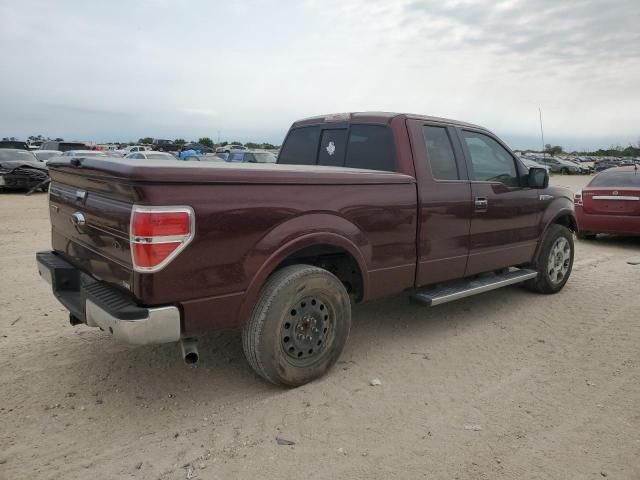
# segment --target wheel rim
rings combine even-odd
[[[307,296],[292,304],[282,325],[280,338],[282,348],[288,357],[296,363],[308,363],[316,360],[323,355],[332,339],[335,321],[334,311],[329,302],[318,296]]]
[[[570,267],[571,255],[571,248],[567,239],[563,237],[559,237],[553,244],[548,259],[547,270],[549,278],[553,284],[559,284],[565,279]]]

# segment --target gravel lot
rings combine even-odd
[[[399,296],[356,307],[351,338],[338,366],[322,380],[295,390],[281,390],[259,381],[244,360],[238,331],[217,333],[201,340],[201,366],[189,369],[182,362],[177,345],[134,347],[117,344],[99,330],[69,325],[66,313],[37,274],[33,253],[50,247],[46,195],[1,194],[0,199],[0,308],[0,479],[99,479],[122,478],[159,479],[256,479],[260,478],[431,479],[640,479],[640,267],[627,264],[626,259],[640,255],[640,240],[607,238],[578,243],[573,274],[565,289],[556,296],[542,296],[514,287],[430,309],[414,305]],[[589,177],[554,177],[551,182],[581,188]],[[292,441],[296,445],[278,445],[276,437]],[[382,385],[369,386],[376,377]]]

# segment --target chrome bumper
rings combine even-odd
[[[92,327],[97,327],[112,334],[114,339],[132,344],[155,344],[179,341],[181,336],[181,318],[179,309],[175,306],[149,307],[141,307],[123,293],[95,280],[79,271],[60,256],[52,252],[38,252],[37,257],[37,266],[41,277],[51,285],[53,293],[78,321]]]
[[[180,314],[178,308],[173,306],[147,309],[148,315],[144,318],[132,320],[121,319],[114,316],[94,303],[90,300],[86,300],[85,307],[85,318],[87,326],[98,327],[112,334],[114,339],[132,344],[156,344],[180,341]]]

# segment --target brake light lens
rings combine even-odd
[[[580,191],[574,194],[574,205],[577,206],[582,206],[583,204],[582,192]]]
[[[194,213],[190,207],[152,207],[134,206],[131,216],[130,236],[133,270],[143,272],[154,272],[163,268],[175,258],[192,240],[194,232]]]
[[[187,235],[189,232],[189,213],[184,211],[174,212],[134,211],[132,223],[133,230],[137,236],[147,237],[177,235]]]

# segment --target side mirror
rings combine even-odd
[[[530,188],[534,188],[541,189],[547,188],[549,183],[549,176],[547,170],[543,168],[535,167],[529,168],[528,184]]]

